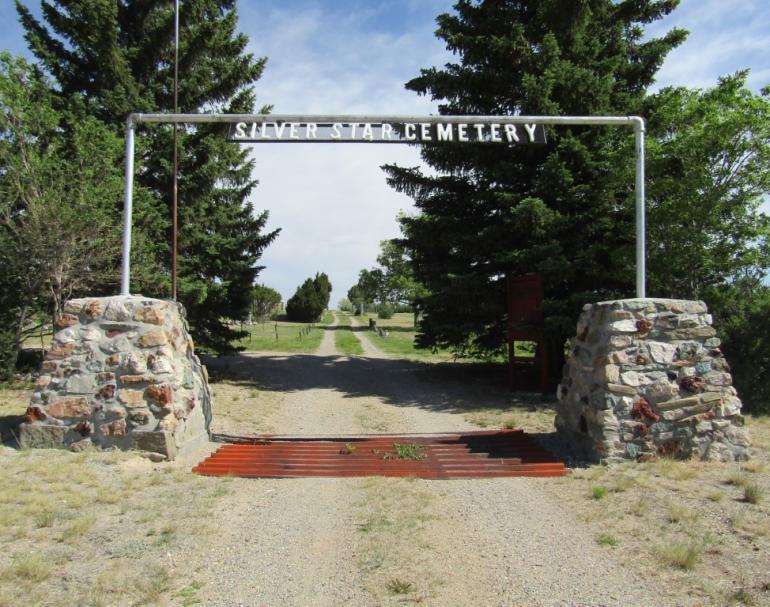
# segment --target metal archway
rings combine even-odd
[[[636,294],[639,299],[646,296],[645,224],[645,122],[640,116],[409,116],[361,115],[228,114],[151,114],[131,113],[127,119],[124,214],[121,279],[121,294],[130,295],[130,259],[132,228],[135,126],[142,123],[187,124],[220,123],[230,125],[230,140],[238,142],[309,143],[436,143],[444,141],[517,145],[532,143],[544,143],[543,125],[565,125],[632,126],[635,133]],[[380,127],[380,138],[376,139],[372,130],[372,125]],[[273,136],[268,135],[268,125],[274,125]],[[520,135],[515,125],[524,127]],[[361,130],[358,138],[354,137],[359,126]],[[298,128],[305,124],[305,134]]]

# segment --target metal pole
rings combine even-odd
[[[172,199],[172,299],[177,300],[177,260],[178,238],[178,123],[174,123],[173,128],[173,174]],[[178,52],[179,48],[179,0],[175,0],[174,41],[174,112],[178,114],[178,62],[179,56]]]
[[[638,298],[646,298],[646,273],[645,166],[644,119],[636,116],[424,116],[374,115],[319,115],[233,114],[172,114],[155,113],[151,114],[133,114],[129,116],[126,146],[126,181],[124,211],[122,293],[129,294],[129,277],[131,225],[131,206],[133,173],[134,137],[134,125],[141,122],[175,124],[230,123],[256,121],[283,122],[354,122],[363,123],[402,122],[475,124],[493,121],[503,124],[595,125],[633,126],[635,131],[636,166],[635,171],[636,249],[636,294]],[[176,240],[173,247],[176,256]]]
[[[127,129],[125,155],[124,217],[123,232],[122,255],[121,284],[121,295],[130,295],[130,264],[132,217],[133,181],[134,165],[134,133],[135,129],[134,116],[132,113],[127,119]]]
[[[636,237],[636,298],[646,298],[646,228],[645,205],[645,126],[643,118],[637,118],[634,124],[636,160],[635,177]]]

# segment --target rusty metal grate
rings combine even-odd
[[[521,430],[506,430],[425,436],[413,435],[378,435],[310,438],[266,435],[247,439],[232,437],[240,444],[226,444],[194,468],[192,472],[209,476],[267,477],[356,477],[371,476],[410,477],[432,479],[510,477],[518,476],[545,477],[565,476],[569,470]]]

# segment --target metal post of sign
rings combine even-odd
[[[125,181],[124,198],[124,217],[122,251],[121,284],[121,295],[130,295],[130,260],[132,229],[133,178],[134,168],[134,145],[135,123],[134,116],[130,115],[127,120],[126,147]]]
[[[178,247],[178,124],[174,122],[173,129],[173,173],[172,196],[172,299],[177,300],[177,269]],[[174,73],[173,92],[174,112],[178,113],[179,109],[178,104],[178,75],[179,53],[179,0],[175,0],[174,13]]]
[[[636,116],[417,116],[350,115],[226,114],[175,114],[131,114],[127,119],[126,160],[126,181],[124,207],[123,252],[121,292],[128,295],[130,286],[130,259],[133,167],[134,159],[134,126],[139,123],[154,123],[177,124],[269,122],[274,125],[295,123],[308,124],[342,123],[353,124],[411,123],[433,125],[474,125],[488,123],[524,125],[601,125],[632,126],[635,131],[635,157],[636,265],[636,295],[640,298],[646,297],[645,274],[645,248],[644,131],[644,119]],[[292,140],[281,140],[288,143]]]
[[[639,118],[634,122],[636,159],[635,176],[635,204],[636,226],[636,289],[638,298],[646,298],[646,228],[645,181],[645,125],[643,119]]]

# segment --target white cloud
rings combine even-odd
[[[259,279],[289,297],[303,280],[321,270],[329,274],[333,286],[332,301],[334,305],[356,281],[359,270],[374,265],[381,240],[398,236],[397,212],[412,208],[411,200],[388,187],[379,165],[392,162],[410,166],[420,164],[418,149],[394,145],[341,145],[289,144],[285,145],[254,146],[253,153],[257,163],[255,175],[261,181],[254,197],[255,207],[270,210],[270,225],[283,230],[277,241],[267,249],[261,262],[266,266]],[[372,5],[340,16],[314,7],[302,12],[281,7],[257,11],[248,6],[241,7],[241,27],[251,38],[250,51],[269,57],[267,71],[257,86],[260,103],[273,103],[275,113],[374,114],[436,114],[435,104],[404,89],[404,82],[420,73],[418,69],[446,62],[443,46],[433,35],[435,15],[449,7],[449,2],[432,2],[436,9],[405,31],[394,31],[384,22],[383,5]],[[404,10],[411,15],[418,7],[405,5]]]
[[[454,59],[434,35],[436,14],[450,11],[454,0],[393,0],[389,2],[346,0],[315,2],[304,0],[267,0],[259,2],[241,0],[241,29],[251,38],[250,51],[269,58],[266,73],[257,86],[260,103],[273,103],[277,113],[436,114],[435,103],[404,89],[404,82],[418,75],[420,68],[439,66]],[[287,144],[254,147],[260,184],[255,197],[256,207],[270,209],[272,226],[284,228],[279,240],[265,251],[261,280],[279,290],[287,299],[304,279],[318,271],[327,271],[335,288],[331,302],[335,304],[356,280],[359,269],[374,265],[380,239],[397,236],[396,212],[411,209],[411,200],[389,189],[378,166],[389,161],[411,166],[419,163],[418,150],[400,146]],[[683,0],[680,7],[667,19],[648,28],[656,36],[676,25],[692,31],[687,42],[671,53],[658,78],[658,85],[712,86],[718,77],[744,67],[752,67],[750,85],[757,89],[766,83],[770,70],[770,25],[765,17],[765,0]]]
[[[728,75],[745,68],[751,69],[748,85],[757,90],[768,83],[770,71],[770,22],[767,18],[767,6],[765,0],[683,0],[679,8],[666,19],[651,26],[649,32],[655,35],[660,35],[674,26],[689,30],[690,34],[686,42],[670,53],[657,78],[657,87],[672,85],[702,87],[714,86],[719,76]]]

